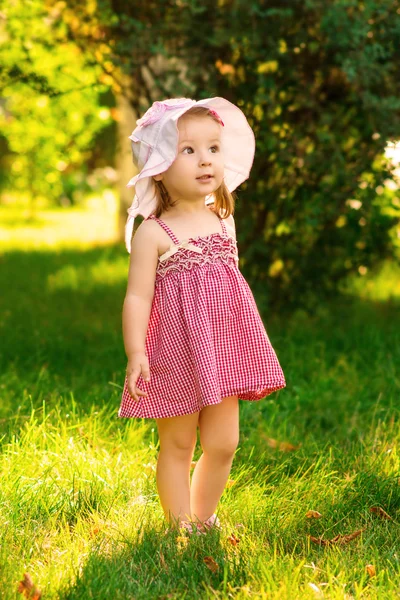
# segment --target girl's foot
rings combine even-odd
[[[196,533],[196,535],[204,535],[205,533],[198,528],[195,523],[188,521],[182,521],[178,530],[175,526],[174,528],[169,528],[165,531],[165,535],[166,535],[172,531],[179,531],[179,529],[184,529],[190,534]]]
[[[184,521],[185,522],[181,522],[181,528],[183,528],[187,530],[189,534],[197,533],[195,534],[197,535],[204,535],[204,532],[201,531],[194,522]]]
[[[221,529],[221,524],[219,519],[215,513],[208,518],[208,519],[201,523],[200,521],[197,525],[197,526],[200,531],[204,533],[208,530],[215,529]]]

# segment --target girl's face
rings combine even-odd
[[[172,200],[199,200],[214,192],[222,184],[224,172],[224,159],[221,147],[221,126],[211,116],[200,116],[182,115],[177,124],[179,133],[178,150],[177,157],[168,170],[154,177],[157,181],[162,180]]]

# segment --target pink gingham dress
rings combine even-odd
[[[224,397],[236,395],[243,400],[256,401],[286,386],[285,378],[260,316],[252,293],[238,266],[238,255],[236,239],[228,234],[223,220],[219,218],[222,232],[190,238],[181,242],[164,222],[151,215],[171,238],[173,243],[168,251],[159,257],[156,273],[154,296],[148,326],[145,349],[150,369],[150,382],[145,382],[140,375],[136,386],[149,394],[136,402],[130,395],[125,381],[118,417],[161,418],[190,414],[200,411],[203,407],[220,403]]]

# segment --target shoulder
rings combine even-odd
[[[144,219],[140,224],[135,231],[132,241],[132,250],[144,249],[151,252],[153,251],[157,251],[158,249],[160,237],[160,228],[156,221],[152,219]]]
[[[140,241],[145,241],[158,243],[160,236],[160,232],[162,235],[163,230],[155,220],[148,218],[143,220],[140,224],[135,232],[134,240],[137,236]]]

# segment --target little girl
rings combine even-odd
[[[238,266],[238,255],[233,215],[234,203],[231,192],[249,176],[255,149],[254,135],[242,111],[224,98],[216,97],[199,101],[183,98],[155,102],[138,122],[131,136],[134,159],[140,171],[127,185],[135,185],[136,196],[130,209],[126,229],[126,246],[131,255],[126,297],[123,308],[123,338],[128,361],[119,417],[152,418],[156,420],[160,443],[156,476],[159,496],[167,521],[176,526],[200,533],[220,524],[215,512],[228,478],[239,437],[238,400],[256,401],[286,386],[284,375],[266,332],[251,291]],[[197,437],[199,427],[202,454],[196,465],[190,483],[190,470]],[[133,222],[138,213],[144,217],[132,240]]]

